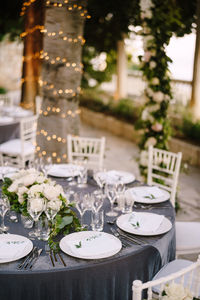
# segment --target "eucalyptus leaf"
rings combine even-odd
[[[66,226],[72,223],[73,221],[73,217],[71,216],[66,216],[64,217],[63,217],[61,222],[58,226],[59,229],[62,229]]]

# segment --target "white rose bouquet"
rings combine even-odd
[[[58,244],[54,243],[53,239],[58,233],[68,234],[71,230],[80,231],[80,224],[78,219],[75,213],[72,209],[73,205],[68,203],[63,190],[63,187],[50,179],[44,176],[44,174],[34,169],[29,169],[27,170],[21,170],[13,175],[12,178],[5,178],[5,180],[2,189],[3,194],[7,196],[10,202],[11,208],[17,212],[24,215],[28,215],[27,206],[28,199],[32,206],[40,210],[41,200],[45,200],[46,210],[52,210],[56,212],[55,222],[51,223],[51,232],[49,240],[50,246],[54,247],[58,247]],[[43,211],[43,215],[45,214]]]

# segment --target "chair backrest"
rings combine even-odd
[[[68,160],[71,164],[72,163],[79,159],[87,159],[88,161],[88,165],[93,166],[98,166],[99,169],[102,169],[105,149],[105,137],[99,138],[78,137],[77,136],[67,135],[67,142],[68,156]]]
[[[27,118],[23,118],[20,122],[20,135],[22,146],[22,155],[24,151],[24,144],[25,142],[29,142],[33,145],[35,145],[36,139],[36,135],[37,125],[38,115],[35,115]]]
[[[149,300],[153,299],[153,287],[159,288],[159,295],[157,295],[156,299],[162,299],[161,295],[162,297],[163,290],[168,291],[164,289],[167,283],[169,289],[170,285],[171,284],[179,284],[190,291],[193,297],[199,297],[200,295],[200,256],[199,256],[197,261],[196,262],[181,270],[177,272],[175,272],[165,277],[164,277],[144,283],[141,282],[143,281],[137,280],[133,281],[132,289],[133,295],[133,296],[132,300],[142,300],[142,296],[144,290],[147,292],[147,299],[145,296],[145,299]]]
[[[38,116],[39,114],[41,109],[42,101],[42,97],[38,96],[36,96],[35,101],[35,112]]]
[[[3,102],[3,105],[6,106],[12,106],[13,104],[13,99],[12,99],[6,95],[0,95],[0,102]]]
[[[170,192],[170,202],[171,200],[173,206],[175,206],[175,201],[176,191],[180,169],[181,161],[182,157],[182,153],[180,152],[176,154],[171,152],[155,148],[151,147],[150,145],[148,152],[148,174],[147,181],[148,185],[155,185],[164,189]]]

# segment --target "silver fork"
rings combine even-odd
[[[111,227],[110,229],[114,236],[120,239],[121,242],[123,247],[125,248],[129,245],[123,241],[122,240],[122,239],[119,234],[120,233],[118,233]]]

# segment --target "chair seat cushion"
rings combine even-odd
[[[177,259],[167,264],[154,276],[153,280],[156,280],[162,278],[160,277],[165,277],[173,273],[180,271],[180,270],[189,266],[194,263],[192,261],[180,259]],[[158,294],[160,290],[160,286],[156,286],[154,287],[153,288],[153,292],[157,294]],[[180,281],[180,279],[178,279],[174,281],[177,283],[181,282]],[[185,275],[185,281],[187,284],[187,275]]]
[[[177,251],[181,251],[188,250],[186,251],[193,250],[197,252],[197,253],[200,252],[200,222],[176,222],[176,249]]]
[[[21,140],[19,139],[14,139],[0,145],[0,152],[3,153],[10,155],[22,155],[22,147]],[[35,150],[35,146],[32,145],[32,143],[27,141],[28,142],[24,142],[24,155],[28,155],[33,154]]]

